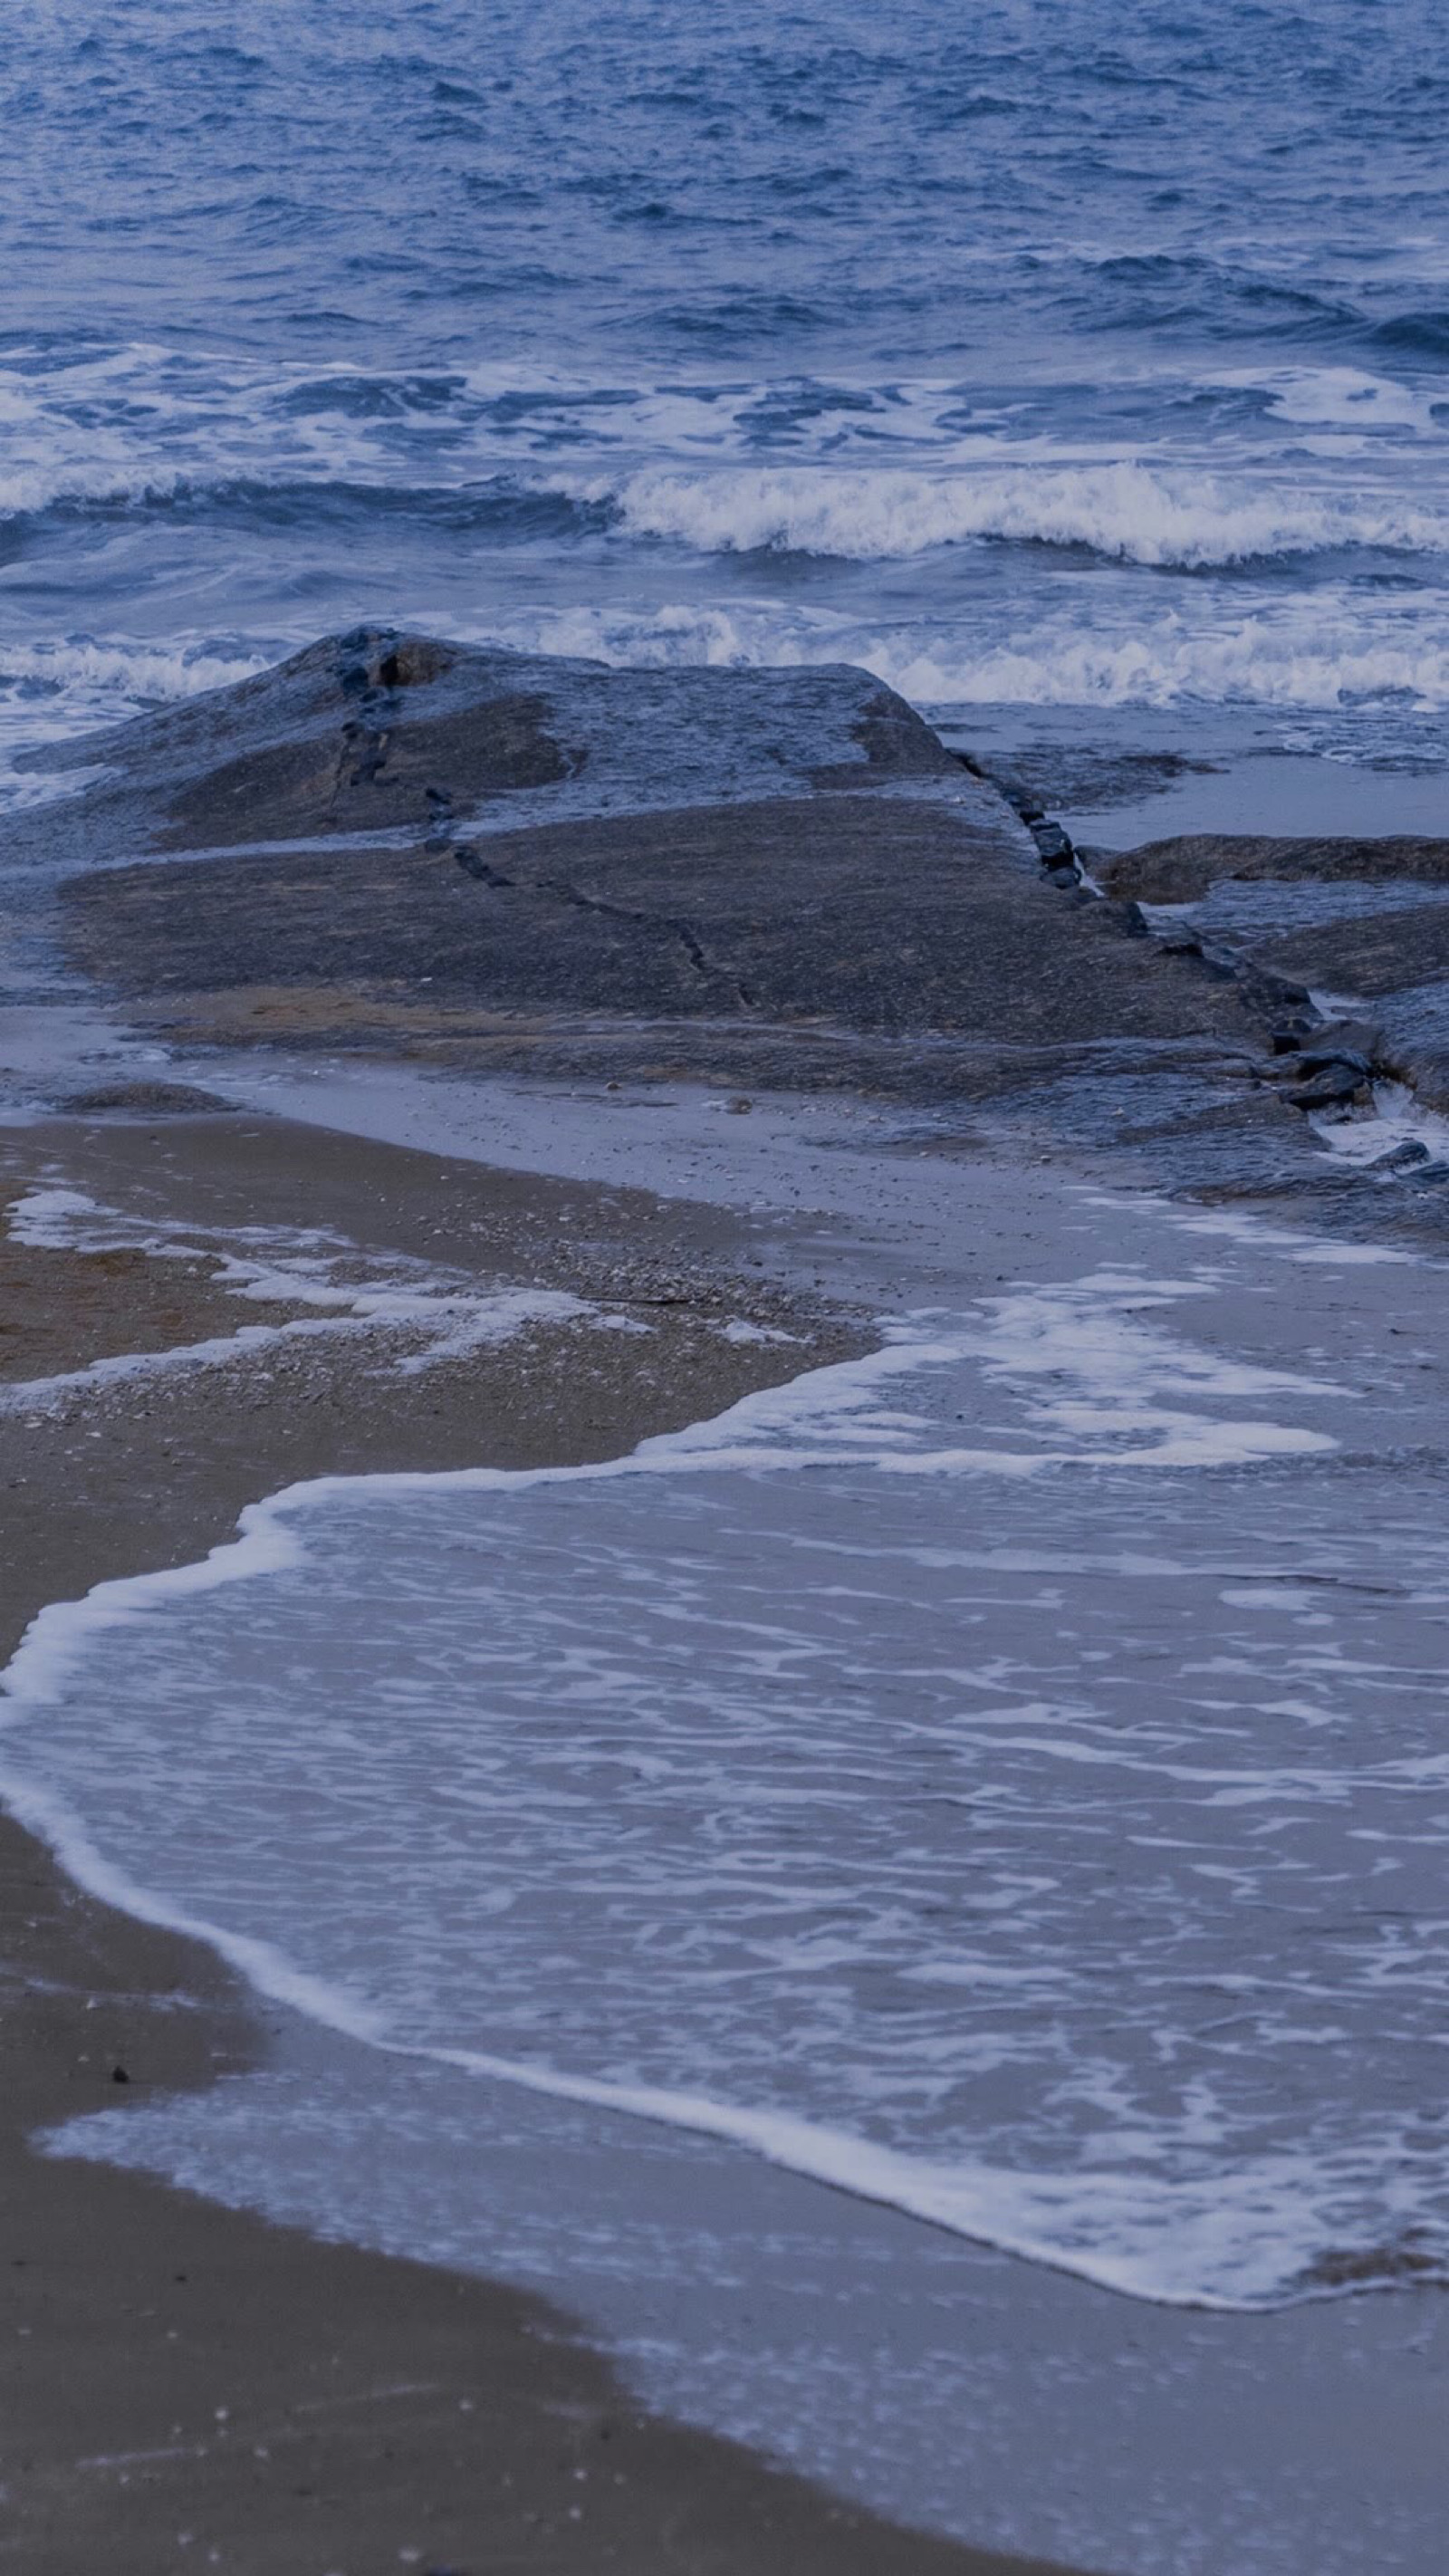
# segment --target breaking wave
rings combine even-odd
[[[1332,711],[1382,701],[1423,712],[1449,707],[1449,610],[1438,602],[1375,610],[1345,590],[1263,609],[1236,619],[1190,623],[1178,613],[1108,626],[1061,618],[991,636],[966,627],[922,631],[914,623],[888,629],[853,622],[834,613],[763,601],[727,608],[676,603],[650,610],[583,607],[525,613],[470,630],[473,640],[599,660],[617,667],[787,667],[853,664],[870,670],[915,703],[934,708],[1005,703],[1167,707],[1187,702]]]
[[[227,686],[251,675],[275,656],[268,652],[227,649],[212,640],[179,638],[168,647],[122,638],[81,638],[0,645],[0,814],[14,814],[70,794],[92,782],[95,769],[28,767],[22,755],[44,753],[44,747],[117,724],[149,707]]]
[[[685,542],[704,552],[787,551],[865,561],[911,557],[945,546],[990,539],[1073,547],[1141,565],[1194,569],[1349,548],[1449,552],[1449,515],[1388,494],[1356,495],[1162,471],[1133,461],[1073,465],[1022,464],[947,475],[908,470],[842,471],[804,467],[639,472],[614,485],[596,478],[564,487],[593,502],[611,501],[630,533]]]
[[[234,683],[265,667],[270,656],[259,652],[224,651],[208,643],[179,641],[171,647],[157,647],[125,639],[97,640],[81,638],[67,642],[0,645],[0,693],[11,691],[92,691],[141,702],[181,698]]]

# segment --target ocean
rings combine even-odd
[[[627,663],[864,662],[922,707],[987,744],[1032,719],[1125,740],[1170,716],[1173,740],[1367,763],[1381,780],[1440,767],[1449,690],[1449,191],[1441,145],[1449,86],[1437,14],[1423,1],[1063,9],[1040,0],[712,10],[413,0],[402,10],[243,1],[225,16],[142,0],[104,21],[77,0],[23,0],[0,28],[0,78],[9,106],[0,209],[9,259],[0,351],[0,754],[237,676],[323,631],[368,617]],[[9,798],[43,791],[0,771]]]

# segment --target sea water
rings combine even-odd
[[[627,663],[863,662],[937,715],[987,738],[1001,709],[1169,715],[1177,731],[1380,764],[1438,762],[1449,686],[1449,340],[1442,22],[1427,0],[1224,0],[1173,9],[1030,0],[710,8],[412,0],[405,9],[240,0],[226,14],[146,0],[105,18],[80,0],[21,0],[0,28],[8,139],[0,186],[8,287],[0,341],[0,751],[235,678],[307,638],[365,616]],[[23,769],[0,780],[12,801],[48,791]]]
[[[1442,1897],[1449,1793],[1441,1688],[1449,1591],[1441,1458],[1353,1446],[1359,1391],[1328,1367],[1265,1367],[1192,1334],[1213,1268],[1157,1277],[1129,1265],[894,1322],[879,1348],[598,1468],[334,1479],[275,1497],[202,1565],[112,1586],[43,1614],[7,1675],[6,1791],[95,1888],[213,1937],[262,1988],[377,2049],[717,2138],[957,2232],[1148,2300],[1241,2310],[1449,2270],[1449,2108],[1439,2076],[1449,1933]],[[469,2112],[430,2151],[469,2169]],[[466,2205],[451,2257],[473,2256]]]

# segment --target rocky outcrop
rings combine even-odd
[[[1383,1189],[1327,1154],[1305,1111],[1363,1107],[1394,1054],[1408,1001],[1399,985],[1347,1024],[1313,980],[1369,954],[1345,923],[1376,910],[1386,977],[1398,952],[1396,884],[1433,910],[1445,845],[1194,841],[1093,858],[1108,899],[1089,889],[1027,792],[1010,796],[870,675],[854,669],[621,671],[369,629],[326,640],[242,684],[70,748],[69,762],[99,772],[75,795],[32,810],[12,828],[16,886],[55,887],[68,958],[162,1035],[213,1044],[382,1049],[452,1065],[613,1082],[691,1078],[732,1093],[841,1087],[1005,1125],[1026,1152],[1064,1142],[1179,1190],[1311,1202],[1341,1224],[1383,1225]],[[1428,1206],[1433,1158],[1411,1186]]]
[[[1121,853],[1093,850],[1093,873],[1109,894],[1169,906],[1199,901],[1218,883],[1321,883],[1405,881],[1449,886],[1449,840],[1406,836],[1328,838],[1205,834],[1160,839]]]
[[[614,1022],[657,1062],[661,1029],[708,1023],[718,1072],[758,1064],[758,1038],[830,1030],[838,1069],[856,1039],[1016,1050],[1215,1041],[1246,1052],[1262,1045],[1254,1014],[1223,980],[1125,941],[1108,908],[1052,892],[1030,833],[995,787],[969,771],[906,704],[863,672],[617,672],[367,632],[321,643],[270,673],[87,747],[114,775],[38,827],[150,855],[75,874],[66,888],[71,954],[112,986],[240,1033],[251,996],[267,1034],[346,1031],[400,1030],[410,1014],[422,1029]]]
[[[1120,854],[1093,853],[1094,873],[1109,893],[1148,908],[1142,919],[1164,943],[1217,962],[1264,996],[1276,990],[1289,1005],[1306,1003],[1321,1048],[1327,1024],[1358,1015],[1351,1042],[1338,1046],[1335,1072],[1322,1065],[1291,1096],[1310,1109],[1359,1096],[1346,1077],[1360,1058],[1359,1094],[1371,1077],[1398,1078],[1437,1111],[1449,1110],[1449,840],[1395,836],[1378,839],[1203,836],[1163,841]]]

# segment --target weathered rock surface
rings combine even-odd
[[[1253,838],[1205,835],[1155,843],[1119,855],[1094,854],[1094,873],[1116,898],[1176,908],[1172,921],[1155,923],[1158,938],[1178,948],[1186,944],[1233,964],[1245,989],[1316,994],[1335,1010],[1370,1005],[1375,1035],[1368,1063],[1373,1073],[1399,1075],[1434,1109],[1449,1108],[1449,840],[1388,836],[1382,839]],[[1292,1095],[1304,1109],[1325,1106],[1326,1068],[1319,1067],[1312,1086]]]
[[[1294,978],[1318,987],[1351,992],[1374,1002],[1418,985],[1449,980],[1449,907],[1448,903],[1341,920],[1262,944],[1263,962]]]
[[[1310,868],[1295,844],[1202,842],[1128,855],[1106,903],[1046,866],[1023,815],[891,692],[863,671],[621,671],[368,630],[326,640],[246,683],[70,747],[67,763],[101,771],[76,794],[22,816],[11,838],[41,926],[58,922],[67,956],[153,1028],[188,1042],[383,1049],[444,1064],[596,1080],[697,1079],[729,1090],[847,1088],[1006,1129],[1027,1152],[1066,1142],[1121,1170],[1204,1195],[1293,1197],[1348,1225],[1382,1224],[1383,1190],[1328,1158],[1301,1109],[1365,1093],[1369,1077],[1347,1036],[1316,1063],[1306,1051],[1324,1016],[1266,953],[1303,926],[1265,867]],[[1259,872],[1264,918],[1233,954],[1193,925],[1163,941],[1135,902],[1217,887],[1223,863]],[[1427,883],[1436,845],[1414,845]]]
[[[1100,907],[1064,900],[1015,854],[1006,835],[945,805],[836,793],[806,800],[701,807],[492,834],[455,849],[357,847],[140,866],[86,876],[70,889],[75,945],[92,969],[151,996],[287,986],[351,986],[430,1007],[782,1024],[823,1020],[860,1033],[947,1035],[1021,1045],[1218,1036],[1256,1047],[1262,1038],[1231,986],[1126,941]]]
[[[964,797],[991,800],[916,713],[867,673],[846,667],[795,671],[613,670],[601,664],[483,649],[369,629],[323,640],[249,680],[31,758],[45,770],[105,766],[111,774],[79,798],[23,816],[16,828],[23,847],[55,859],[104,837],[109,857],[444,828],[461,818],[558,820],[607,812],[810,793],[817,788],[943,779]]]
[[[1024,743],[1004,766],[988,761],[987,770],[1019,810],[1029,802],[1040,815],[1067,808],[1085,811],[1110,808],[1166,791],[1186,776],[1219,773],[1218,763],[1168,751],[1125,752],[1046,740]]]
[[[1388,836],[1381,838],[1316,838],[1208,834],[1181,836],[1147,843],[1123,853],[1093,852],[1093,872],[1108,894],[1163,905],[1197,902],[1219,882],[1322,882],[1403,880],[1449,886],[1449,839]]]
[[[368,632],[322,642],[271,673],[73,749],[112,774],[82,797],[34,818],[35,842],[112,863],[74,874],[67,887],[71,953],[93,974],[155,1004],[185,997],[201,1021],[210,996],[230,1036],[242,1033],[249,993],[268,1034],[345,1031],[350,998],[358,1030],[469,1016],[482,1028],[512,1019],[611,1019],[658,1026],[710,1022],[727,1073],[730,1037],[817,1027],[864,1037],[947,1039],[1018,1048],[1214,1039],[1255,1051],[1263,1033],[1229,982],[1125,941],[1105,908],[1063,896],[1046,882],[1030,837],[997,791],[967,771],[907,705],[863,672],[619,672]]]

